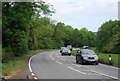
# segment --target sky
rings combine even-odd
[[[107,21],[112,20],[117,20],[118,18],[118,4],[119,0],[43,0],[47,3],[50,3],[56,11],[55,12],[51,17],[52,19],[57,21],[58,22],[62,22],[66,24],[64,25],[69,25],[73,27],[73,28],[77,28],[80,29],[84,27],[85,27],[90,31],[97,32],[101,25]]]

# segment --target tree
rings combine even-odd
[[[29,48],[29,47],[33,47],[29,45],[29,41],[31,40],[30,37],[31,37],[30,34],[31,32],[30,31],[32,28],[35,32],[35,30],[31,24],[31,23],[35,21],[34,20],[39,18],[42,13],[46,15],[49,15],[54,12],[50,9],[50,5],[46,4],[44,4],[46,3],[42,1],[40,2],[35,2],[37,3],[33,2],[3,2],[2,5],[2,14],[3,12],[2,19],[3,19],[2,26],[3,27],[2,30],[3,44],[3,48],[5,51],[6,52],[10,53],[11,51],[11,55],[15,56],[19,56],[28,52]],[[3,53],[3,58],[5,58],[8,56],[4,54]],[[36,24],[38,24],[37,22]],[[36,36],[35,34],[34,36]],[[36,15],[37,14],[39,15]],[[10,49],[12,50],[9,50]]]
[[[114,20],[116,21],[112,21],[110,20],[109,22],[105,22],[99,29],[96,36],[96,46],[98,50],[102,52],[113,53],[113,51],[114,51],[115,54],[117,51],[115,52],[114,50],[116,49],[113,50],[113,48],[119,49],[115,47],[117,46],[117,44],[120,44],[117,42],[118,38],[116,38],[120,36],[119,35],[118,33],[120,32],[120,24],[119,23],[120,21]],[[118,43],[116,44],[114,43]]]

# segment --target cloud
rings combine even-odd
[[[56,13],[61,14],[65,14],[73,12],[80,13],[82,13],[84,16],[84,12],[86,15],[94,15],[98,13],[99,15],[100,12],[99,11],[100,7],[101,9],[104,13],[103,14],[105,15],[109,14],[105,12],[110,12],[111,13],[117,11],[117,6],[116,8],[117,4],[115,4],[119,1],[115,0],[93,0],[95,1],[91,0],[81,0],[77,1],[73,0],[47,0],[47,2],[51,3],[56,10]],[[111,5],[111,10],[108,10],[110,11],[103,9],[106,8],[110,7]]]
[[[97,28],[98,24],[100,27],[100,23],[102,24],[104,22],[111,19],[117,19],[118,5],[118,0],[45,0],[45,2],[49,3],[56,9],[56,13],[55,14],[54,13],[52,18],[53,18],[58,21],[60,22],[60,21],[75,27],[81,28],[81,27],[85,26],[94,31],[97,31],[98,27]],[[94,27],[93,28],[93,29],[90,28]]]

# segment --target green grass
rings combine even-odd
[[[120,67],[120,61],[119,63],[120,55],[120,54],[116,54],[106,53],[102,53],[97,51],[96,48],[90,48],[95,51],[95,52],[98,56],[99,58],[99,62],[107,64],[110,64],[112,63],[113,66]],[[112,60],[111,61],[111,63],[110,63],[108,57],[109,59],[109,55],[111,55]]]
[[[102,63],[110,64],[108,57],[109,59],[109,55],[111,55],[112,60],[111,61],[112,65],[115,66],[119,66],[120,68],[120,65],[118,61],[118,57],[120,57],[120,55],[116,54],[110,54],[102,53],[98,53],[99,61]]]
[[[27,68],[28,66],[28,61],[31,56],[37,53],[38,53],[51,50],[52,49],[44,49],[42,50],[33,50],[28,52],[28,54],[24,54],[23,56],[19,57],[17,57],[14,61],[10,61],[7,63],[3,63],[2,66],[2,76],[7,76],[12,75],[18,72]],[[1,75],[0,74],[0,76],[1,76]]]
[[[97,54],[99,58],[99,62],[106,64],[110,64],[112,63],[112,65],[118,67],[120,67],[120,62],[117,60],[120,59],[120,54],[115,54],[101,53],[99,52],[94,48],[91,49],[94,50],[96,54]],[[76,55],[77,51],[78,50],[74,50],[73,52],[72,50],[72,55]],[[108,57],[110,54],[112,58],[111,62],[111,63],[110,63]]]
[[[78,50],[74,50],[70,53],[75,56]]]

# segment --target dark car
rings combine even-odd
[[[98,57],[93,50],[87,49],[82,49],[78,51],[76,55],[76,63],[92,63],[98,65]]]
[[[60,51],[61,55],[71,55],[71,50],[66,47],[62,47]]]

